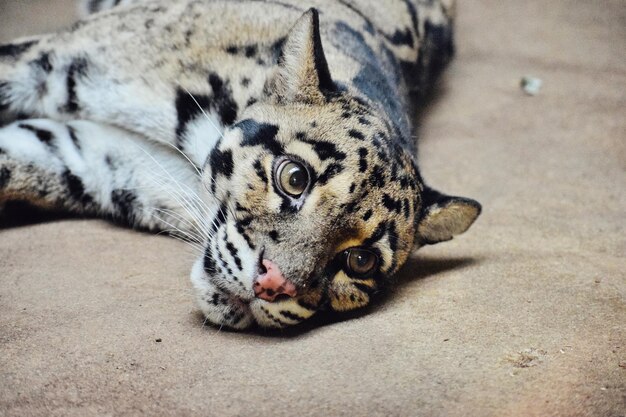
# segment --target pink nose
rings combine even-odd
[[[295,297],[297,293],[295,285],[284,277],[276,264],[266,259],[262,259],[262,264],[265,268],[266,272],[258,275],[253,284],[255,296],[264,300],[273,302],[278,295],[287,295],[291,297]]]

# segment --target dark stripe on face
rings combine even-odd
[[[204,255],[203,264],[204,270],[207,274],[211,275],[215,275],[217,272],[217,268],[211,252],[211,248],[210,245],[206,247]]]
[[[228,234],[226,232],[224,238],[224,239],[226,247],[234,261],[239,271],[243,270],[242,269],[242,265],[240,257],[238,256],[238,252],[232,243],[228,238]]]
[[[319,185],[324,185],[331,179],[343,171],[344,167],[341,163],[330,163],[321,175],[317,179],[316,183]]]
[[[224,260],[224,256],[222,252],[218,243],[218,238],[216,237],[215,241],[214,239],[215,245],[215,249],[217,253],[217,260],[219,264],[222,274],[229,276],[227,277],[232,277],[233,273],[231,269],[227,266]]]
[[[13,58],[17,58],[31,47],[39,41],[34,40],[18,44],[8,44],[0,45],[0,57],[9,56]]]
[[[250,221],[249,219],[246,224],[245,220],[241,220],[243,221],[239,221],[235,224],[237,232],[242,236],[251,250],[255,250],[255,248],[256,248],[248,234],[246,233],[245,226],[249,225]]]
[[[283,145],[277,141],[276,136],[279,130],[278,126],[265,123],[260,123],[251,119],[246,119],[234,125],[242,131],[243,135],[241,146],[254,146],[261,145],[274,155],[281,155],[283,152]]]
[[[370,294],[374,292],[375,290],[375,288],[371,288],[371,287],[358,282],[354,280],[351,280],[351,284],[355,286],[358,289],[366,294]]]
[[[386,231],[387,226],[385,222],[381,222],[377,227],[371,236],[365,240],[364,241],[362,245],[364,247],[370,247],[375,243],[379,241],[384,235]]]
[[[253,166],[258,177],[266,184],[268,183],[268,179],[260,160],[256,160],[253,165]]]
[[[212,228],[211,233],[215,233],[222,224],[226,221],[226,217],[227,209],[226,202],[223,202],[218,211],[215,218],[212,223]]]
[[[392,273],[394,272],[397,266],[397,260],[395,255],[398,248],[398,237],[395,222],[391,221],[387,229],[388,237],[389,244],[392,255],[392,261],[388,269],[389,272]]]
[[[409,200],[405,198],[403,201],[403,211],[405,218],[406,219],[408,220],[410,216],[410,204]]]
[[[305,320],[305,318],[289,311],[285,310],[283,310],[279,311],[279,313],[286,318],[291,320],[300,322]]]
[[[303,132],[299,132],[296,136],[299,140],[306,143],[311,145],[313,149],[317,154],[320,160],[324,161],[330,158],[340,161],[345,159],[346,155],[344,152],[338,150],[336,146],[332,143],[324,141],[312,139],[307,138]]]
[[[261,306],[260,308],[265,314],[268,318],[280,327],[283,327],[288,325],[287,323],[274,316],[265,308]]]
[[[178,123],[176,130],[176,136],[180,142],[185,131],[187,124],[197,116],[202,113],[202,110],[209,110],[210,101],[208,96],[200,94],[190,94],[182,89],[178,89],[176,93],[176,99],[175,104],[177,113]]]

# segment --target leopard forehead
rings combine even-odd
[[[422,185],[414,160],[402,145],[392,125],[361,100],[338,99],[321,106],[280,106],[262,105],[254,106],[229,131],[210,155],[205,166],[205,181],[215,195],[237,207],[237,215],[251,217],[256,231],[271,237],[257,236],[286,270],[301,274],[303,268],[314,269],[316,263],[324,262],[341,250],[356,246],[376,247],[382,259],[381,270],[385,276],[391,275],[405,260],[413,244],[415,218],[421,207],[420,192]],[[273,178],[275,161],[283,156],[304,162],[312,177],[312,185],[304,205],[295,211],[287,197],[277,192]],[[279,246],[271,236],[278,234],[283,244]]]

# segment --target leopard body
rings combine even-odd
[[[265,327],[284,327],[300,323],[321,310],[346,311],[366,306],[418,246],[448,240],[467,229],[480,213],[480,204],[470,199],[447,196],[426,186],[418,170],[413,114],[419,101],[453,53],[454,1],[445,0],[308,0],[153,1],[149,0],[91,1],[82,3],[87,16],[68,29],[58,33],[21,39],[0,47],[0,141],[0,200],[25,200],[34,205],[114,218],[128,226],[183,233],[201,253],[190,274],[199,305],[209,322],[241,330],[255,323]],[[261,273],[264,259],[271,259],[298,294],[269,301],[254,296],[254,279]],[[283,192],[277,167],[286,160],[296,163],[307,173],[307,188],[297,197]],[[345,256],[354,248],[364,248],[376,257],[376,268],[358,277],[346,266]]]

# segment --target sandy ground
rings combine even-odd
[[[474,197],[484,204],[484,214],[469,233],[449,243],[422,249],[401,272],[397,287],[365,316],[282,335],[238,334],[205,327],[191,300],[188,278],[191,254],[184,244],[171,239],[124,230],[98,220],[62,220],[0,229],[0,416],[180,415],[255,416],[626,416],[626,193],[626,8],[623,1],[466,0],[459,3],[458,56],[443,79],[437,96],[421,116],[421,165],[428,182],[448,192]],[[0,1],[0,41],[61,26],[73,21],[72,1],[4,1]],[[518,82],[526,74],[542,78],[545,86],[537,97],[524,96]]]

